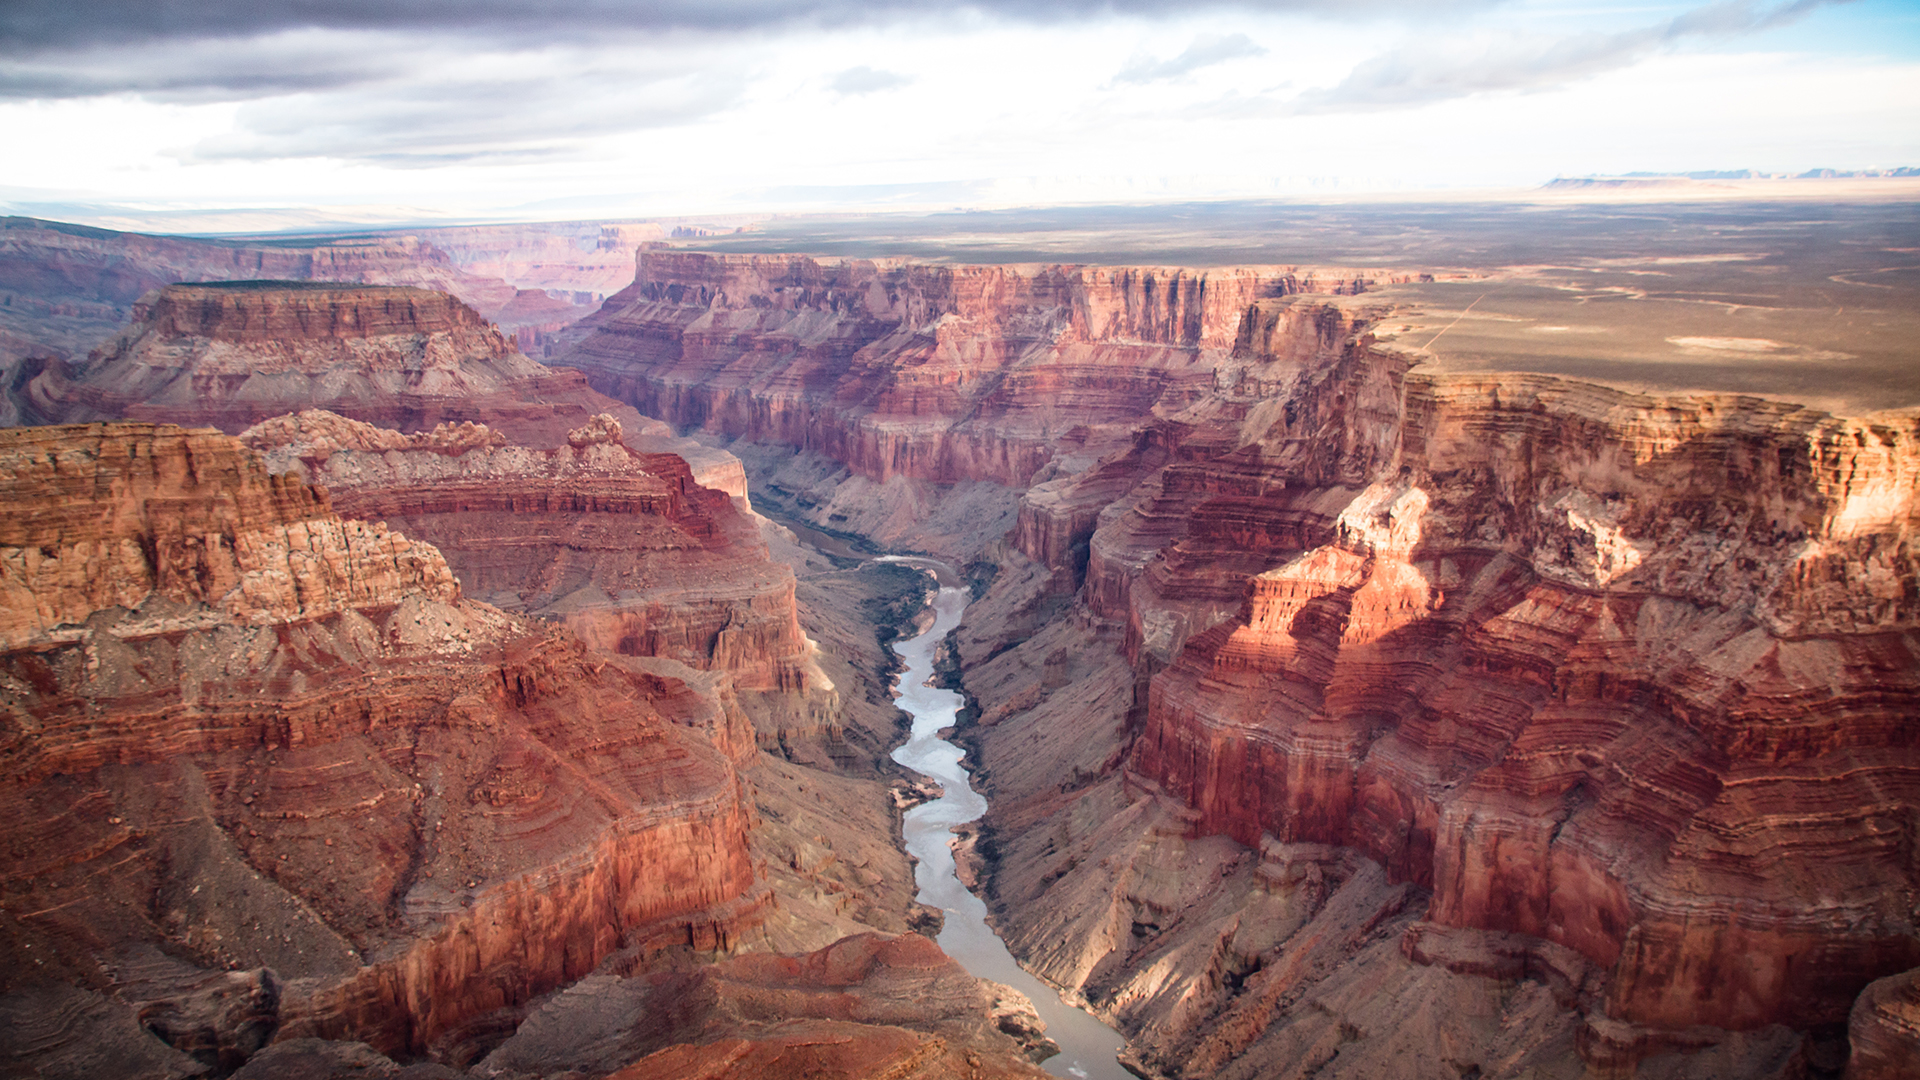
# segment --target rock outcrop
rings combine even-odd
[[[339,520],[319,491],[270,472],[235,440],[210,432],[132,423],[0,431],[6,489],[0,523],[9,637],[0,657],[0,848],[12,853],[0,875],[0,1011],[33,1019],[34,1040],[6,1042],[12,1070],[86,1061],[90,1047],[163,1076],[232,1070],[271,1038],[358,1039],[385,1053],[461,1060],[498,1042],[535,998],[614,958],[635,967],[663,951],[720,949],[757,924],[765,899],[747,851],[753,808],[737,767],[756,752],[748,721],[697,672],[670,660],[594,654],[565,630],[543,629],[461,596],[438,553],[387,528]]]
[[[1351,316],[1280,303],[1251,311],[1232,384],[1216,404],[1144,428],[1134,449],[1028,499],[1014,542],[1098,616],[1117,622],[1141,689],[1111,716],[1140,733],[1123,761],[1149,790],[1192,809],[1176,826],[1187,835],[1361,853],[1395,880],[1433,891],[1428,918],[1439,925],[1541,938],[1604,974],[1605,991],[1589,990],[1580,1045],[1589,1062],[1615,1069],[1686,1043],[1677,1030],[1839,1024],[1867,980],[1912,966],[1920,947],[1910,903],[1907,810],[1920,791],[1920,752],[1905,721],[1920,700],[1920,567],[1914,546],[1920,419],[1907,412],[1852,421],[1752,398],[1648,398],[1542,377],[1429,377],[1371,346]],[[1163,971],[1181,948],[1178,910],[1135,917],[1152,929],[1117,970],[1082,971],[1123,1015],[1136,984],[1124,971]],[[1224,993],[1214,1006],[1157,1015],[1151,1067],[1175,1075],[1208,1075],[1184,1037],[1247,1005]],[[1256,943],[1230,962],[1258,970],[1290,954]],[[1016,912],[1068,903],[1022,888],[1003,897]],[[1291,322],[1296,359],[1261,335]],[[1280,871],[1281,894],[1297,899],[1302,870]],[[1089,963],[1115,944],[1091,939]],[[1086,536],[1083,573],[1070,552]],[[1030,871],[1058,873],[1064,854]]]
[[[481,1065],[508,1074],[573,1071],[636,1080],[659,1077],[872,1077],[1045,1077],[1026,1057],[1024,1048],[990,1021],[993,993],[921,935],[852,935],[811,954],[791,957],[756,955],[738,957],[700,970],[623,980],[602,978],[585,981],[547,1003]]]
[[[76,362],[117,333],[139,298],[171,283],[267,279],[409,286],[450,293],[528,345],[581,317],[590,309],[570,294],[564,301],[551,295],[548,286],[503,280],[520,277],[512,251],[499,252],[484,266],[470,265],[455,235],[446,248],[420,234],[394,233],[288,241],[205,240],[129,233],[19,217],[0,218],[0,374],[0,424],[45,423],[62,418],[39,413],[22,389],[52,361]],[[620,255],[630,261],[632,243]]]

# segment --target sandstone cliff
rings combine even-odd
[[[429,426],[438,420],[467,418],[490,402],[505,415],[537,419],[540,381],[552,379],[543,367],[527,359],[475,311],[446,294],[410,288],[290,282],[233,282],[165,287],[135,303],[130,328],[69,372],[49,370],[28,389],[41,414],[71,420],[138,418],[212,424],[232,432],[296,405],[330,404],[397,425]]]
[[[1198,272],[1165,268],[935,266],[854,260],[831,262],[796,256],[718,256],[642,247],[633,284],[576,327],[585,339],[552,362],[584,371],[594,387],[676,427],[814,454],[850,471],[852,483],[836,497],[831,482],[796,494],[791,506],[818,525],[860,531],[888,542],[937,547],[940,539],[912,520],[937,516],[950,486],[987,483],[1017,492],[1040,474],[1078,471],[1127,439],[1140,418],[1183,406],[1208,392],[1213,364],[1233,347],[1242,308],[1257,298],[1308,292],[1351,294],[1392,276],[1378,271],[1276,267]],[[985,496],[973,496],[974,514],[998,515]],[[770,478],[775,495],[794,481]]]
[[[1701,1025],[1733,1030],[1840,1023],[1867,980],[1910,967],[1919,954],[1905,824],[1920,766],[1906,718],[1920,699],[1920,569],[1913,546],[1920,418],[1905,412],[1851,421],[1751,398],[1646,398],[1543,377],[1429,377],[1371,346],[1351,314],[1278,304],[1251,311],[1227,392],[1206,408],[1147,427],[1132,450],[1027,500],[1015,542],[1098,616],[1115,621],[1141,684],[1113,718],[1139,728],[1126,762],[1152,790],[1192,809],[1176,826],[1189,835],[1225,834],[1252,848],[1279,843],[1278,894],[1299,908],[1303,864],[1319,890],[1339,880],[1297,844],[1360,853],[1392,879],[1433,891],[1427,917],[1441,925],[1531,936],[1569,949],[1575,987],[1588,964],[1606,977],[1569,999],[1587,1012],[1579,1043],[1589,1063],[1612,1068],[1688,1043],[1672,1033]],[[1178,911],[1159,911],[1145,939],[1088,941],[1108,970],[1079,970],[1118,1011],[1159,1025],[1141,1047],[1153,1069],[1196,1076],[1257,1044],[1269,1022],[1213,1033],[1193,1060],[1204,1027],[1249,1009],[1233,992],[1174,1012],[1133,998],[1140,980],[1187,948]],[[1228,953],[1241,981],[1290,954],[1255,935]],[[1004,897],[1016,911],[1053,906],[1030,887]],[[1069,556],[1080,536],[1089,550],[1083,574]]]
[[[232,438],[162,426],[120,424],[0,431],[7,487],[0,521],[10,639],[0,652],[5,870],[0,873],[0,1006],[37,1034],[4,1044],[13,1069],[146,1060],[154,1076],[231,1070],[271,1038],[307,1035],[363,1040],[390,1054],[460,1056],[495,1043],[536,995],[579,978],[617,952],[636,964],[664,949],[722,947],[756,924],[765,899],[747,851],[753,810],[736,765],[755,753],[747,720],[687,667],[662,658],[609,662],[564,632],[540,629],[460,596],[440,555],[387,529],[341,522],[315,489],[269,472]]]

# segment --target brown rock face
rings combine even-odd
[[[1849,1026],[1851,1056],[1845,1073],[1847,1080],[1891,1080],[1920,1073],[1920,972],[1909,971],[1876,980],[1862,992],[1852,1010]]]
[[[1920,757],[1903,721],[1920,697],[1913,531],[1920,427],[1911,415],[1852,422],[1745,399],[1642,399],[1546,379],[1407,381],[1398,441],[1374,459],[1369,430],[1269,433],[1221,461],[1164,474],[1199,495],[1185,536],[1164,550],[1163,595],[1181,591],[1180,567],[1206,564],[1211,546],[1266,552],[1274,567],[1252,577],[1238,615],[1192,636],[1153,687],[1136,766],[1200,809],[1202,831],[1353,846],[1434,893],[1437,922],[1543,936],[1613,969],[1609,1014],[1661,1026],[1836,1022],[1866,978],[1906,967],[1917,952],[1900,828],[1856,824],[1896,820],[1920,775]],[[1301,437],[1362,449],[1319,466],[1298,449]],[[1146,508],[1111,523],[1116,535],[1154,515]],[[1143,628],[1154,614],[1137,594],[1129,615]],[[1285,494],[1249,500],[1254,477]],[[1292,529],[1309,540],[1255,545]]]
[[[24,218],[0,218],[0,369],[12,374],[21,359],[78,359],[114,335],[140,297],[171,283],[242,280],[297,280],[409,286],[450,293],[528,344],[585,315],[593,295],[553,298],[547,290],[571,276],[557,268],[531,268],[513,229],[500,229],[502,244],[478,261],[456,230],[288,241],[255,242],[144,235]],[[0,421],[10,424],[34,422],[38,414],[19,414],[19,398],[0,392]],[[621,260],[630,278],[631,254],[640,236],[628,240],[616,229],[612,241],[625,249],[595,256]]]
[[[269,1037],[359,1038],[388,1053],[446,1052],[497,1041],[500,1018],[620,952],[635,963],[665,948],[718,948],[755,923],[761,899],[746,846],[752,810],[735,766],[754,752],[747,720],[684,665],[652,658],[610,662],[562,631],[543,630],[459,596],[439,554],[386,529],[339,521],[316,490],[267,472],[237,441],[210,432],[124,424],[0,432],[10,488],[0,531],[9,576],[24,566],[41,577],[8,581],[9,642],[0,656],[0,849],[13,852],[0,875],[0,1009],[59,1018],[45,1040],[6,1048],[27,1069],[95,1042],[154,1060],[161,1075],[235,1066]],[[87,566],[124,584],[92,593],[60,566]],[[15,597],[57,597],[22,614]],[[23,496],[31,484],[63,500]]]
[[[1021,487],[1058,455],[1097,457],[1145,415],[1191,402],[1208,389],[1208,361],[1232,347],[1242,310],[1255,299],[1301,292],[1356,293],[1385,276],[1372,271],[1262,268],[1201,272],[1159,268],[932,266],[861,261],[825,262],[798,256],[719,256],[641,248],[634,283],[578,327],[589,336],[553,362],[585,371],[595,388],[677,426],[824,453],[861,476],[883,481],[897,475],[941,484],[980,479]]]
[[[138,608],[152,595],[179,605],[205,605],[240,623],[263,625],[322,617],[355,608],[391,606],[412,595],[445,603],[458,600],[459,588],[438,552],[385,528],[334,518],[323,495],[302,484],[272,474],[234,440],[214,433],[139,423],[0,430],[0,648],[13,649],[75,640],[76,630],[95,611],[109,607]]]

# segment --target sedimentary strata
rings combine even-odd
[[[7,1014],[48,1018],[42,1039],[8,1042],[13,1069],[59,1068],[93,1054],[150,1062],[156,1076],[233,1069],[270,1039],[307,1035],[364,1040],[387,1054],[461,1056],[466,1045],[490,1046],[534,996],[577,979],[618,952],[638,960],[665,948],[720,948],[757,923],[765,901],[748,856],[751,805],[737,769],[755,750],[748,721],[680,663],[591,653],[570,634],[529,624],[462,596],[439,553],[388,529],[339,520],[316,490],[270,472],[238,442],[213,432],[134,423],[0,431],[0,530],[10,635],[3,655],[5,865],[0,930]]]
[[[603,413],[568,434],[565,443],[549,450],[514,445],[487,424],[446,424],[410,436],[315,409],[262,422],[240,436],[277,471],[292,471],[327,489],[336,510],[347,518],[382,522],[433,542],[446,557],[468,593],[508,608],[551,618],[571,628],[587,645],[621,655],[663,657],[700,669],[728,673],[733,690],[749,695],[768,744],[832,737],[838,721],[834,686],[821,671],[798,621],[792,568],[770,560],[756,521],[727,494],[699,484],[681,455],[638,452],[627,445],[620,422]]]

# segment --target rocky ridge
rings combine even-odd
[[[981,491],[966,518],[1009,511],[1019,490],[1051,475],[1077,472],[1127,440],[1138,419],[1206,396],[1211,366],[1232,349],[1241,310],[1256,298],[1297,293],[1354,294],[1395,275],[1380,271],[1278,267],[1197,272],[1168,268],[930,266],[897,261],[817,260],[799,256],[724,256],[641,247],[634,283],[573,329],[581,341],[552,362],[584,371],[594,388],[684,430],[812,455],[843,471],[823,484],[795,477],[755,484],[764,497],[787,500],[817,524],[925,547],[940,541],[917,523],[941,512],[929,485],[982,484],[999,491],[1000,509]]]
[[[587,308],[552,297],[543,287],[518,288],[483,268],[465,269],[452,251],[418,235],[398,234],[304,239],[208,240],[120,232],[28,218],[0,218],[0,371],[7,375],[6,391],[0,394],[0,420],[10,424],[46,422],[57,418],[36,415],[18,393],[21,385],[53,361],[76,362],[117,332],[140,297],[171,283],[237,280],[313,280],[407,286],[451,293],[514,336],[532,341],[576,320]],[[509,255],[495,269],[511,265]]]

